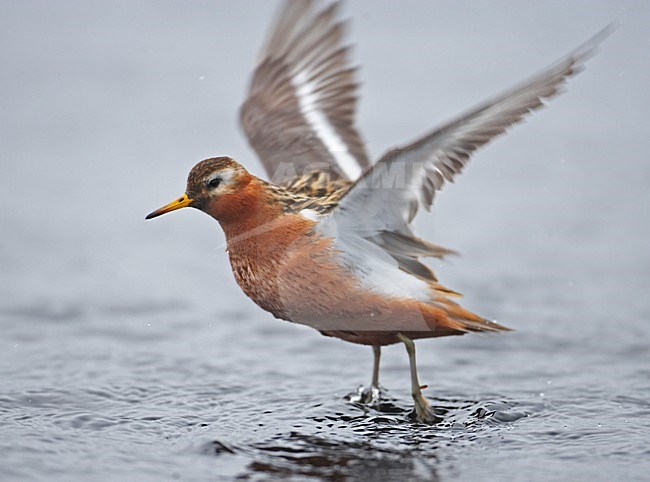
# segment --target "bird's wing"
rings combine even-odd
[[[418,261],[419,256],[439,256],[444,254],[439,248],[415,237],[410,226],[420,206],[430,209],[437,191],[460,174],[474,152],[519,122],[529,113],[542,107],[543,101],[560,93],[568,78],[583,70],[585,61],[593,55],[600,41],[609,34],[613,27],[609,26],[569,55],[528,80],[502,93],[408,145],[389,151],[355,183],[351,186],[340,202],[323,221],[329,224],[329,228],[336,231],[339,242],[349,244],[352,240],[361,238],[374,244],[393,257],[401,269],[424,279],[435,279],[425,266]]]
[[[241,107],[240,122],[251,145],[256,151],[272,181],[277,184],[284,184],[295,177],[318,170],[329,171],[330,178],[355,180],[371,165],[366,155],[363,141],[354,125],[356,105],[356,90],[355,69],[349,66],[350,47],[342,44],[346,26],[337,20],[338,2],[321,11],[314,9],[317,2],[310,0],[287,0],[281,8],[252,79],[247,98]]]
[[[421,206],[430,209],[437,191],[460,174],[474,152],[524,119],[527,114],[544,106],[543,100],[551,98],[561,93],[567,79],[583,70],[585,62],[595,54],[598,45],[614,28],[609,26],[569,55],[526,81],[492,98],[443,126],[434,130],[412,143],[389,151],[351,187],[331,215],[339,224],[350,225],[357,231],[379,232],[385,230],[408,234],[408,227]]]

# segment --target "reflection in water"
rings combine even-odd
[[[427,425],[416,422],[413,411],[404,403],[393,398],[383,389],[380,399],[368,406],[357,402],[360,390],[346,396],[343,410],[323,415],[308,415],[299,430],[275,434],[266,440],[236,449],[221,441],[216,440],[209,444],[208,452],[217,455],[245,452],[252,460],[247,469],[248,475],[241,474],[242,481],[258,473],[273,477],[315,477],[325,480],[438,480],[438,450],[453,444],[470,443],[481,435],[493,433],[505,422],[509,423],[527,415],[523,412],[512,412],[508,402],[478,401],[436,398],[430,400],[439,420],[436,424]]]
[[[435,453],[431,452],[419,456],[412,450],[399,450],[379,449],[370,442],[333,442],[319,436],[308,436],[293,432],[284,441],[286,445],[271,445],[258,447],[262,456],[250,464],[251,471],[277,475],[290,475],[313,476],[328,480],[340,480],[346,478],[381,480],[417,479],[438,480],[435,468]]]

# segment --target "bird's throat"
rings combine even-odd
[[[275,231],[278,223],[283,215],[282,209],[278,204],[273,202],[272,193],[256,178],[252,176],[251,181],[238,191],[221,195],[210,202],[206,211],[209,214],[219,222],[223,229],[229,244],[238,242]]]

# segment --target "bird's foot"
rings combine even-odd
[[[362,389],[360,403],[367,405],[372,405],[378,403],[380,400],[380,389],[377,385],[373,385],[363,390]]]
[[[413,394],[413,396],[415,407],[413,414],[418,422],[429,424],[439,423],[441,419],[430,406],[428,402],[421,392],[416,394]]]
[[[350,394],[348,397],[351,402],[358,403],[364,405],[373,405],[377,404],[380,400],[381,391],[379,387],[375,385],[371,385],[370,387],[365,388],[361,386],[358,388],[356,392]]]

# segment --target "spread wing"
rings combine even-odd
[[[339,238],[343,242],[345,237],[360,237],[377,245],[394,258],[404,270],[426,278],[425,266],[417,261],[418,256],[435,255],[435,250],[430,250],[426,242],[415,237],[409,227],[420,206],[430,209],[437,191],[461,173],[475,151],[519,122],[529,113],[543,107],[543,101],[559,94],[569,78],[584,69],[584,62],[593,56],[598,45],[614,28],[609,26],[569,55],[530,79],[502,93],[408,145],[389,151],[350,188],[330,215],[336,226]]]
[[[250,143],[260,158],[271,180],[277,184],[284,184],[297,176],[318,170],[329,172],[330,178],[356,180],[370,164],[366,155],[363,141],[354,125],[356,105],[356,90],[355,69],[349,66],[349,47],[342,44],[346,26],[337,19],[338,2],[321,11],[315,11],[315,0],[287,0],[281,8],[252,79],[247,98],[241,107],[240,122]]]

